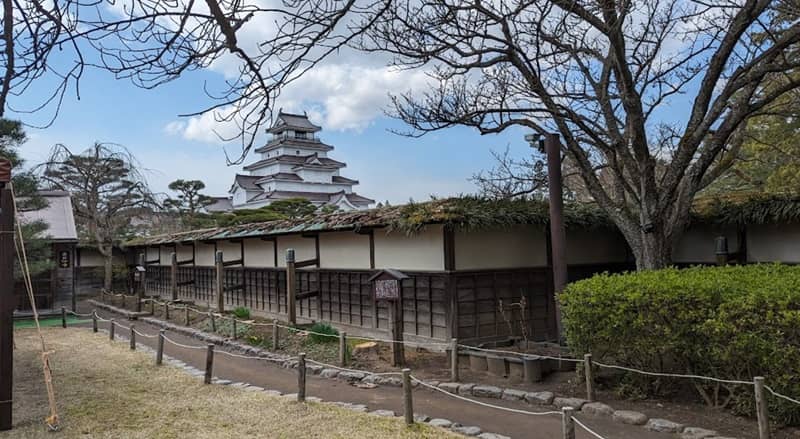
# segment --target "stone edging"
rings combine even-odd
[[[641,426],[649,431],[679,434],[681,439],[737,439],[732,437],[721,436],[715,431],[698,427],[688,426],[662,418],[650,418],[642,412],[623,410],[615,410],[607,404],[570,397],[560,397],[549,391],[531,392],[516,389],[470,383],[448,382],[428,380],[427,384],[457,395],[525,402],[533,406],[562,408],[570,407],[587,415],[599,417],[609,417],[614,421],[624,424]],[[138,316],[138,320],[184,335],[246,354],[278,361],[283,360],[281,364],[283,368],[297,368],[297,361],[290,356],[278,354],[233,340],[155,318]],[[343,380],[352,383],[357,382],[398,387],[402,387],[402,381],[399,377],[378,375],[311,364],[306,369],[322,378]],[[476,436],[486,439],[501,439],[505,436],[490,433],[482,433],[478,427],[465,427],[445,419],[429,419],[428,423],[453,430],[469,436]],[[91,304],[108,311],[125,315],[125,310],[93,300],[88,300]],[[412,386],[417,387],[417,383],[412,381]],[[366,412],[366,405],[363,410],[357,410]]]

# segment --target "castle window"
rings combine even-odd
[[[300,153],[300,151],[298,150],[296,150],[296,155],[299,155]]]
[[[305,132],[295,132],[295,138],[300,139],[306,139],[307,137],[307,133]]]

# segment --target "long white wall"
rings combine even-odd
[[[711,225],[703,224],[698,224],[692,226],[682,234],[680,238],[673,246],[673,262],[679,264],[712,264],[716,263],[715,244],[716,237],[721,236],[726,236],[728,241],[728,249],[730,253],[737,252],[739,248],[738,235],[735,229],[730,227],[715,227]]]
[[[279,267],[286,267],[286,250],[292,247],[295,251],[295,261],[301,261],[316,258],[315,242],[314,238],[306,238],[299,235],[284,235],[277,238],[278,248],[278,257]]]
[[[778,224],[774,225],[763,225],[749,226],[747,229],[747,238],[748,262],[772,262],[777,261],[789,263],[800,263],[800,224]]]
[[[346,232],[320,233],[320,256],[321,268],[337,268],[370,269],[369,235],[357,234],[351,231]]]
[[[444,270],[444,247],[443,227],[439,225],[429,225],[418,233],[410,236],[403,233],[387,233],[382,230],[376,230],[374,235],[376,268],[393,268],[403,270]]]
[[[628,256],[627,245],[623,236],[615,231],[602,229],[592,230],[583,230],[569,229],[566,233],[566,255],[568,264],[593,264],[616,263],[626,262]]]
[[[506,228],[482,231],[476,231],[456,230],[455,235],[455,263],[458,270],[535,267],[547,265],[546,244],[545,230],[541,227],[520,225]]]
[[[245,250],[245,264],[249,267],[257,267],[261,268],[268,267],[274,267],[274,244],[270,241],[266,241],[256,238],[244,240]]]

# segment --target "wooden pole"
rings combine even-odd
[[[136,338],[135,325],[131,323],[130,328],[130,335],[129,339],[130,343],[130,350],[136,350]]]
[[[233,338],[234,340],[237,339],[238,334],[237,333],[237,319],[235,318],[231,318],[232,322]]]
[[[114,319],[111,319],[110,322],[109,334],[109,338],[112,342],[115,338],[115,329],[116,323]]]
[[[300,353],[298,357],[298,385],[297,402],[305,402],[306,386],[306,353]]]
[[[224,276],[223,251],[217,251],[215,255],[215,282],[216,302],[217,300],[216,308],[219,313],[224,313],[225,308],[224,303]]]
[[[573,417],[574,409],[571,407],[564,407],[562,410],[563,415],[562,418],[562,432],[563,434],[562,439],[575,439],[575,427]]]
[[[563,212],[563,198],[561,164],[561,151],[558,134],[549,133],[544,135],[544,146],[547,157],[548,171],[549,205],[552,265],[553,275],[554,297],[562,292],[567,282],[566,239]],[[559,300],[554,300],[555,306],[555,319],[559,342],[563,337],[563,331],[560,312]]]
[[[153,316],[154,316],[155,310],[155,300],[152,298],[150,298],[150,315]]]
[[[458,356],[458,342],[457,338],[452,338],[450,346],[450,358],[451,380],[453,382],[459,382]]]
[[[341,367],[347,367],[347,336],[346,332],[341,332],[339,340],[339,362]]]
[[[61,308],[61,312],[62,328],[66,328],[67,327],[66,316],[66,308],[62,306]]]
[[[93,333],[97,333],[98,331],[98,321],[96,311],[95,309],[92,314],[92,327]]]
[[[141,312],[142,306],[142,302],[144,299],[146,294],[145,290],[146,286],[145,280],[146,280],[144,271],[140,272],[138,271],[137,267],[134,267],[135,272],[139,274],[140,283],[137,289],[136,288],[138,300],[137,312]],[[144,268],[146,266],[144,254],[138,254],[138,260],[139,264],[138,265]],[[151,316],[153,313],[153,306],[151,301]]]
[[[177,301],[178,297],[177,278],[178,265],[177,264],[177,256],[175,252],[172,252],[170,256],[171,260],[170,275],[170,292],[172,301]]]
[[[765,381],[764,377],[755,377],[754,380],[755,398],[757,417],[759,435],[759,439],[770,439],[770,434],[768,418],[768,409],[765,388]]]
[[[147,260],[146,255],[147,249],[145,246],[144,252],[140,254],[139,260],[140,262],[140,266],[145,270],[141,272],[141,289],[143,295],[149,297],[148,285],[147,282]]]
[[[214,352],[214,344],[208,344],[207,347],[206,365],[205,367],[204,384],[210,384],[212,379],[213,366]]]
[[[406,425],[414,425],[413,407],[412,390],[410,375],[410,369],[406,368],[402,370],[403,387],[404,409],[404,416]]]
[[[163,354],[165,338],[165,329],[160,329],[157,343],[156,360],[156,365],[162,365],[163,359]]]
[[[295,299],[296,295],[295,266],[295,252],[292,248],[286,250],[286,261],[287,273],[286,277],[287,285],[286,292],[287,290],[287,307],[288,321],[291,326],[296,325],[296,306]]]
[[[184,322],[185,326],[189,326],[190,324],[190,311],[188,306],[185,306],[184,309]]]
[[[596,400],[595,394],[593,374],[593,369],[592,354],[584,354],[584,367],[586,386],[587,400],[592,401]]]
[[[403,337],[402,317],[400,317],[402,311],[398,310],[399,306],[399,301],[396,300],[388,302],[389,322],[392,344],[391,342],[392,360],[392,365],[396,368],[405,364]]]
[[[278,324],[276,320],[273,320],[272,346],[274,352],[275,351],[279,349],[279,329]]]
[[[12,194],[10,188],[4,187],[0,190],[0,430],[10,430],[12,426],[13,370],[13,313],[15,306],[13,270],[14,246],[13,242],[14,220],[14,210]]]
[[[215,333],[217,331],[216,324],[215,316],[214,316],[213,312],[209,312],[208,315],[208,317],[210,320],[212,331],[213,332]]]
[[[169,309],[170,311],[169,303],[167,302],[165,302],[164,307],[165,320],[167,320],[167,322],[170,318]]]

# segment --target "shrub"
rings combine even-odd
[[[236,307],[232,312],[235,317],[241,319],[250,319],[250,311],[248,308],[244,307]]]
[[[576,355],[591,352],[596,361],[629,366],[652,371],[703,375],[750,382],[754,376],[765,376],[767,384],[778,392],[795,397],[800,396],[800,307],[800,267],[774,264],[764,265],[670,269],[613,275],[605,274],[570,284],[560,297],[567,340]],[[617,383],[651,397],[694,388],[709,405],[730,407],[738,414],[754,414],[753,386],[741,385],[718,385],[697,380],[652,378],[636,374],[624,374]],[[770,414],[779,422],[800,425],[800,407],[770,396]]]
[[[339,333],[336,329],[329,325],[324,323],[317,322],[312,325],[309,329],[310,333],[309,336],[309,340],[318,343],[324,343],[337,341],[337,337]],[[318,335],[313,333],[325,334],[327,335]]]

